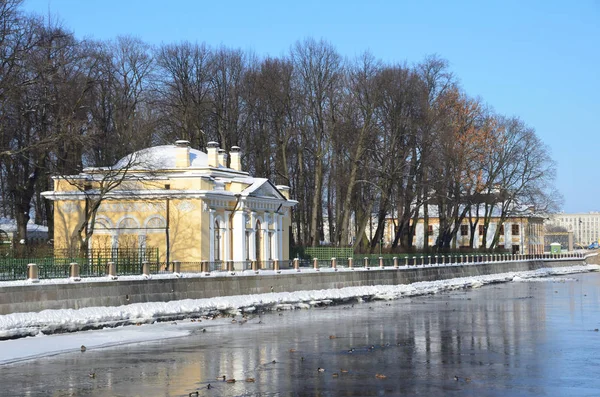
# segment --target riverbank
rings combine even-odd
[[[310,289],[292,292],[273,292],[258,294],[224,296],[201,299],[188,299],[159,302],[136,303],[111,307],[92,307],[77,309],[46,310],[39,312],[16,313],[0,316],[0,339],[8,339],[29,336],[131,325],[139,325],[153,323],[157,321],[174,321],[190,319],[213,318],[217,316],[244,314],[251,318],[256,312],[308,308],[333,304],[374,300],[388,300],[436,293],[458,289],[475,288],[488,284],[535,278],[600,270],[600,265],[581,265],[550,268],[453,278],[443,280],[423,281],[408,284],[386,285],[381,284],[324,289]]]
[[[468,263],[434,264],[421,264],[416,266],[344,268],[312,268],[230,272],[163,274],[148,276],[131,276],[85,278],[78,281],[74,279],[53,279],[36,282],[16,281],[0,283],[0,315],[58,309],[80,309],[88,307],[106,307],[130,305],[137,303],[162,302],[275,292],[288,292],[382,285],[394,285],[500,273],[580,265],[588,259],[578,255],[573,257],[537,259],[503,260]]]
[[[186,396],[197,391],[200,396],[343,395],[420,395],[445,396],[534,397],[548,395],[579,397],[596,396],[600,381],[590,369],[597,365],[600,354],[599,334],[599,292],[600,272],[539,278],[521,279],[469,289],[462,289],[393,300],[320,306],[310,310],[276,311],[248,317],[246,324],[240,316],[198,321],[186,320],[20,339],[0,342],[0,358],[13,355],[12,365],[1,365],[3,395],[22,396],[72,395],[101,397],[124,396]],[[223,382],[222,375],[237,382]],[[80,345],[86,345],[87,351],[80,352]]]

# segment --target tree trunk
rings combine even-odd
[[[319,245],[318,218],[320,207],[322,190],[323,176],[323,166],[321,156],[319,151],[316,156],[314,177],[315,177],[313,194],[311,214],[311,246],[315,247]]]

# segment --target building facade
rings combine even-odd
[[[569,214],[563,213],[553,214],[549,216],[548,224],[554,226],[564,228],[564,232],[573,232],[573,241],[575,246],[586,247],[594,242],[598,242],[600,238],[600,212],[591,212],[587,213],[577,213]]]
[[[544,252],[544,217],[532,214],[525,216],[508,216],[500,227],[498,244],[496,248],[518,254],[536,254]],[[450,246],[459,249],[470,249],[471,235],[475,233],[472,249],[483,249],[483,237],[484,233],[483,219],[479,220],[473,232],[469,219],[465,219],[459,227]],[[413,243],[414,247],[419,250],[424,249],[426,237],[429,247],[434,247],[439,233],[439,218],[431,215],[428,219],[427,231],[425,231],[424,218],[419,218],[414,232]],[[383,245],[390,247],[394,239],[399,219],[390,217],[386,219],[383,234]],[[496,232],[500,219],[499,217],[491,217],[486,236],[486,249],[489,249],[493,238]],[[377,221],[377,217],[375,213],[366,231],[370,240],[374,237]],[[435,209],[431,208],[429,213],[435,213]]]
[[[540,254],[544,252],[544,217],[528,216],[526,217],[508,217],[500,226],[498,244],[495,248],[517,254]],[[473,249],[489,249],[499,224],[499,218],[491,217],[486,236],[486,246],[483,248],[483,241],[484,229],[483,220],[479,220],[473,231],[468,219],[464,220],[458,229],[452,245],[459,249],[470,249],[471,234],[475,234],[473,241]],[[414,243],[417,249],[423,249],[426,237],[430,248],[435,245],[439,230],[439,218],[429,218],[427,234],[424,229],[424,221],[421,217],[417,223]]]
[[[207,153],[190,148],[188,141],[178,141],[174,144],[148,148],[127,156],[112,167],[86,168],[80,175],[54,177],[54,191],[42,193],[44,197],[54,201],[54,244],[56,249],[73,249],[81,239],[77,232],[85,221],[86,207],[95,199],[102,196],[93,227],[93,235],[88,244],[88,249],[157,247],[161,261],[197,262],[202,261],[218,262],[233,261],[236,268],[241,268],[243,262],[250,261],[287,260],[289,256],[291,208],[298,202],[290,199],[288,186],[275,186],[267,179],[253,177],[241,169],[241,153],[239,147],[231,147],[229,167],[226,153],[214,142],[208,142]]]

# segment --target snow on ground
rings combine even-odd
[[[199,328],[195,323],[179,323],[175,325],[168,322],[136,327],[127,327],[111,328],[86,332],[81,332],[65,334],[46,335],[40,334],[34,337],[30,337],[13,340],[0,341],[0,365],[14,363],[27,360],[67,353],[81,351],[81,346],[85,346],[86,350],[104,348],[128,344],[154,341],[186,336],[190,334],[194,328]]]
[[[134,325],[151,324],[162,321],[204,316],[213,317],[218,314],[230,314],[251,313],[257,310],[280,310],[308,308],[318,305],[375,299],[388,300],[466,288],[475,288],[492,283],[527,280],[536,278],[600,270],[599,265],[583,265],[578,266],[555,268],[545,268],[532,271],[514,272],[416,283],[404,285],[386,285],[351,287],[336,289],[270,293],[250,295],[227,296],[203,299],[140,303],[114,307],[93,307],[78,309],[45,310],[40,312],[16,313],[0,316],[0,339],[37,336],[44,340],[45,335],[94,329],[104,329],[108,340],[118,339],[125,336],[125,343],[147,340],[148,335],[137,332],[141,327],[121,327],[117,329],[105,329],[124,325]],[[15,340],[0,341],[0,363],[14,360],[18,357],[27,357],[31,355],[28,349],[23,349],[24,356],[14,353],[7,355],[7,345],[26,343]],[[56,347],[46,346],[56,352],[62,351],[61,345],[57,343]],[[161,334],[160,338],[174,336],[169,333]],[[27,338],[22,341],[36,341],[36,338]],[[99,346],[103,346],[104,340],[100,336]],[[39,342],[44,346],[53,344]],[[71,336],[69,345],[73,346]],[[86,332],[80,334],[93,335]]]
[[[7,232],[16,232],[16,220],[10,218],[0,217],[0,229],[1,229]],[[35,224],[32,218],[27,225],[28,232],[43,232],[47,233],[48,229],[47,226],[39,225]]]

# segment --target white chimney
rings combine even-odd
[[[285,185],[277,185],[276,187],[282,194],[285,198],[289,200],[290,198],[290,187]]]
[[[210,167],[218,167],[219,163],[218,156],[219,143],[212,141],[207,143],[208,165]]]
[[[240,147],[236,146],[232,146],[230,152],[230,168],[237,171],[242,171],[241,160],[241,151]]]
[[[223,149],[218,149],[218,159],[219,165],[224,166],[222,167],[227,167],[227,154],[225,150]]]
[[[176,149],[175,160],[175,164],[176,168],[187,168],[190,166],[189,145],[189,141],[185,140],[177,140],[175,143]]]

